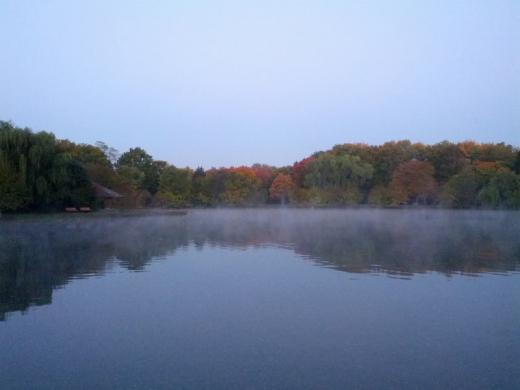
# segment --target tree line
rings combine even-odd
[[[132,148],[121,154],[101,141],[91,145],[56,139],[52,133],[17,127],[10,122],[0,121],[0,211],[58,210],[71,206],[104,207],[94,195],[92,181],[116,191],[125,197],[106,202],[107,206],[119,208],[164,207],[170,208],[278,204],[309,205],[350,205],[363,204],[383,206],[416,205],[440,205],[445,207],[466,208],[476,207],[520,209],[520,149],[504,143],[477,143],[473,141],[454,143],[445,140],[431,146],[406,140],[385,142],[382,146],[357,143],[337,144],[329,150],[316,152],[291,166],[277,167],[264,164],[254,164],[250,166],[212,168],[207,170],[177,167],[165,161],[156,160],[140,147]]]

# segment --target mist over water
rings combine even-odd
[[[209,247],[219,246],[234,249],[263,246],[275,246],[285,248],[320,265],[352,273],[376,273],[406,279],[418,273],[435,272],[450,276],[454,274],[477,276],[482,273],[518,273],[520,260],[520,213],[508,211],[366,210],[249,209],[231,210],[195,210],[184,216],[156,216],[113,218],[94,218],[24,222],[7,222],[0,225],[0,319],[9,311],[25,310],[30,306],[50,303],[53,289],[66,285],[70,279],[101,275],[118,267],[132,271],[146,271],[149,263],[174,255],[176,251],[193,246],[199,250]]]
[[[88,388],[347,388],[512,388],[519,384],[515,369],[520,362],[520,212],[477,211],[338,209],[272,209],[193,210],[184,216],[156,216],[25,221],[1,221],[0,230],[0,342],[5,352],[0,361],[0,388],[71,388],[80,380]],[[22,363],[33,371],[21,370]]]

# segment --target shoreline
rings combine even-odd
[[[520,210],[508,209],[479,207],[465,208],[453,208],[436,205],[429,206],[425,205],[412,205],[390,206],[368,205],[264,205],[259,206],[250,205],[246,206],[225,206],[198,208],[168,209],[149,208],[147,209],[115,209],[84,212],[37,212],[15,213],[6,213],[0,214],[0,223],[4,222],[13,221],[21,222],[28,221],[55,220],[69,220],[111,218],[141,217],[158,216],[186,216],[192,211],[215,210],[245,210],[249,209],[262,210],[332,210],[387,210],[404,211],[427,210],[450,211],[497,211],[520,212]]]
[[[84,212],[37,212],[15,213],[0,214],[0,223],[3,221],[17,221],[21,222],[26,221],[55,220],[72,220],[85,219],[108,218],[140,217],[147,216],[184,216],[188,214],[188,209],[135,209],[121,210],[113,209],[111,210],[104,210]]]

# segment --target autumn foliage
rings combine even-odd
[[[307,163],[316,159],[313,157],[307,157],[298,162],[294,162],[291,173],[291,177],[294,183],[299,187],[304,187],[305,180],[305,176],[306,176],[308,172],[308,168],[306,166]]]
[[[281,199],[283,205],[284,204],[289,195],[296,187],[290,175],[281,173],[276,176],[269,190],[270,196],[273,198],[277,198]]]
[[[403,140],[386,142],[381,145],[354,143],[337,144],[327,151],[318,151],[290,166],[276,167],[265,164],[246,166],[197,169],[177,167],[165,161],[156,160],[144,150],[136,146],[121,154],[101,141],[94,145],[76,144],[68,140],[56,140],[53,134],[44,132],[33,133],[30,129],[17,128],[11,122],[0,122],[0,211],[61,209],[71,205],[102,207],[103,203],[92,196],[92,181],[108,187],[124,195],[105,206],[124,208],[154,207],[191,207],[230,206],[290,203],[301,205],[346,205],[367,204],[381,206],[414,205],[441,205],[449,207],[461,207],[520,208],[520,149],[502,143],[480,143],[469,141],[455,143],[444,141],[430,145]]]
[[[433,166],[430,162],[424,161],[414,161],[412,160],[399,165],[392,175],[392,180],[390,184],[391,194],[392,200],[394,204],[406,204],[410,201],[426,204],[434,199],[436,188],[436,183],[433,176],[435,171]]]
[[[224,188],[224,191],[219,194],[219,199],[226,204],[233,205],[244,204],[250,195],[257,190],[261,183],[261,180],[256,175],[253,169],[245,166],[241,166],[236,168],[234,167],[229,168]]]

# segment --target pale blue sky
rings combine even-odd
[[[163,159],[177,166],[234,166],[259,162],[279,166],[289,164],[339,143],[356,142],[379,144],[389,140],[407,139],[428,143],[471,139],[481,142],[506,142],[520,147],[520,1],[325,1],[72,1],[48,1],[0,0],[0,120],[12,120],[16,125],[51,131],[58,137],[91,144],[101,140],[122,152],[140,145],[156,159]]]

